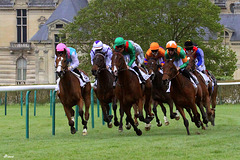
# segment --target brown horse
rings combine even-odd
[[[178,71],[176,67],[173,63],[175,59],[174,57],[172,60],[167,60],[164,65],[163,68],[163,81],[165,81],[170,80],[171,82],[170,94],[175,104],[178,111],[179,111],[183,118],[184,124],[186,128],[188,136],[189,134],[190,136],[189,128],[189,124],[188,120],[187,120],[183,109],[185,108],[189,108],[192,110],[194,117],[193,117],[195,124],[199,129],[201,125],[204,130],[205,128],[201,120],[200,119],[200,115],[197,110],[195,103],[195,97],[197,93],[197,92],[192,83],[189,79],[184,76]]]
[[[200,96],[197,101],[196,101],[202,113],[203,119],[203,121],[206,125],[210,120],[211,124],[214,124],[214,117],[215,113],[214,109],[211,109],[210,106],[210,100],[211,96],[209,92],[209,87],[211,90],[212,86],[211,83],[207,85],[206,86],[205,81],[201,74],[196,70],[195,60],[196,54],[196,52],[190,52],[186,55],[189,57],[189,63],[186,69],[192,72],[197,78],[202,89],[202,95],[201,99]],[[206,109],[207,113],[207,120],[205,119],[204,121],[204,117],[203,114],[205,114],[205,111],[202,111],[199,105],[203,105]]]
[[[152,79],[152,98],[154,102],[153,103],[153,111],[155,115],[157,124],[159,126],[161,126],[161,123],[157,115],[157,105],[159,104],[164,114],[165,125],[166,124],[167,126],[169,122],[165,119],[167,119],[166,114],[166,109],[163,103],[167,103],[169,105],[170,111],[170,118],[172,119],[177,118],[175,119],[179,120],[179,116],[174,112],[173,111],[173,101],[171,97],[169,92],[166,92],[168,88],[167,87],[167,86],[163,84],[162,80],[163,74],[159,72],[156,59],[152,58],[150,58],[146,66],[149,74],[152,74],[153,78]]]
[[[148,124],[149,124],[152,119],[153,118],[148,115],[151,115],[150,98],[151,100],[151,84],[149,79],[147,80],[145,85],[145,89],[142,89],[141,85],[139,82],[137,75],[132,71],[128,69],[124,59],[124,56],[119,52],[113,51],[112,62],[112,70],[115,76],[119,77],[118,78],[116,85],[115,91],[117,98],[120,102],[120,110],[121,118],[122,118],[124,113],[127,115],[126,119],[133,127],[137,135],[142,135],[142,130],[138,129],[136,125],[134,125],[134,121],[131,114],[131,109],[134,104],[137,104],[139,113],[138,118],[142,121]],[[144,120],[143,111],[143,102],[145,111],[147,116]],[[119,128],[122,127],[122,122],[120,119],[120,124]],[[144,102],[145,99],[145,104]]]
[[[116,100],[117,102],[115,95],[113,87],[114,77],[114,75],[110,73],[106,67],[104,54],[98,53],[97,53],[94,58],[93,60],[92,73],[96,78],[97,76],[97,88],[94,88],[95,93],[101,105],[103,113],[104,121],[107,122],[109,128],[113,127],[112,126],[111,120],[113,116],[108,114],[110,109],[109,103],[112,103],[113,108],[114,112],[114,124],[115,126],[119,126],[119,123],[116,114],[117,107]]]
[[[57,70],[56,72],[60,78],[59,85],[59,90],[57,93],[60,100],[63,105],[65,113],[66,113],[71,131],[72,135],[76,133],[76,129],[74,127],[74,111],[72,108],[73,106],[78,105],[79,109],[79,114],[82,120],[83,130],[83,135],[87,135],[87,122],[89,118],[89,114],[90,98],[91,87],[90,82],[86,83],[85,87],[81,87],[80,84],[79,80],[72,72],[68,70],[66,55],[66,50],[62,51],[64,52],[55,52],[56,56],[56,62],[55,60]],[[83,116],[84,112],[83,109],[83,104],[85,101],[85,121]]]

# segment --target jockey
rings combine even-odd
[[[131,42],[134,47],[135,51],[137,56],[136,63],[138,66],[142,66],[142,65],[144,61],[144,53],[140,45],[133,41],[131,40],[127,40],[130,42]]]
[[[191,40],[187,40],[184,44],[185,47],[184,50],[187,54],[188,52],[195,53],[196,53],[194,58],[196,59],[196,68],[202,76],[204,79],[207,86],[210,80],[207,75],[206,69],[204,61],[204,53],[202,49],[197,47],[193,43]]]
[[[80,72],[77,68],[79,65],[78,55],[77,54],[75,49],[71,47],[67,47],[64,43],[59,43],[56,47],[56,51],[59,52],[63,52],[64,50],[64,48],[67,52],[67,59],[68,65],[70,62],[69,68],[68,66],[68,70],[72,71],[78,74],[84,83],[85,81],[82,76]],[[55,56],[55,61],[56,59],[56,54]]]
[[[111,64],[112,52],[111,47],[107,45],[102,43],[102,41],[98,40],[93,43],[93,47],[90,53],[91,59],[91,63],[93,66],[93,60],[96,54],[99,53],[103,54],[105,58],[106,67],[111,73]],[[95,77],[95,81],[94,85],[96,88],[97,84],[97,77]]]
[[[187,54],[189,51],[193,53],[194,52],[196,53],[196,57],[194,58],[197,58],[196,65],[196,67],[199,71],[204,72],[206,69],[204,62],[204,53],[202,49],[196,47],[191,40],[187,40],[184,44],[184,48],[185,46],[184,50]]]
[[[195,85],[196,83],[195,88],[198,83],[198,82],[185,68],[186,68],[189,62],[184,50],[183,49],[182,47],[177,45],[175,41],[169,41],[166,46],[165,57],[167,60],[172,58],[175,57],[175,61],[173,62],[174,64],[181,73],[185,76],[190,79],[190,78],[194,81]]]
[[[90,53],[91,59],[91,63],[93,66],[93,60],[95,56],[96,53],[100,53],[104,55],[107,69],[110,71],[111,67],[111,63],[112,53],[111,47],[107,45],[102,43],[102,41],[98,40],[93,43],[93,47]]]
[[[157,61],[158,67],[159,68],[164,65],[164,61],[165,51],[162,47],[161,48],[157,42],[153,42],[150,44],[150,48],[147,51],[145,55],[145,59],[144,62],[145,66],[147,64],[149,59],[152,58],[153,58]]]
[[[146,83],[144,78],[142,76],[136,63],[135,62],[135,50],[133,45],[129,41],[125,40],[121,37],[117,37],[115,40],[114,45],[114,50],[118,51],[122,51],[122,55],[123,54],[125,59],[128,58],[131,60],[128,63],[128,67],[130,67],[134,69],[138,74],[140,79],[142,82],[142,84],[145,84]]]

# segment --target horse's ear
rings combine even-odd
[[[65,47],[63,53],[66,54],[67,53],[67,49],[66,51]]]

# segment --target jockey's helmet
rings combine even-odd
[[[67,50],[67,46],[63,43],[59,43],[56,47],[57,52],[64,51],[64,49]]]
[[[119,46],[124,45],[125,42],[123,38],[121,37],[117,37],[114,42],[114,46]]]
[[[103,46],[103,45],[102,41],[98,40],[93,43],[93,48],[96,50],[94,51],[98,50],[102,50]]]
[[[194,46],[192,41],[191,40],[187,40],[184,44],[185,48],[188,49],[189,48],[190,49],[194,47],[192,46]]]
[[[152,42],[150,45],[150,49],[153,50],[158,50],[159,48],[159,44],[156,42]]]
[[[169,49],[171,48],[176,49],[177,47],[177,45],[175,41],[170,41],[166,44],[166,48]]]

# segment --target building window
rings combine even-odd
[[[55,34],[54,37],[55,47],[56,49],[57,44],[63,41],[66,37],[64,36],[60,36],[62,35]]]
[[[17,41],[18,43],[22,43],[27,42],[27,13],[26,9],[17,9]]]
[[[63,24],[56,24],[56,28],[63,28]]]
[[[26,78],[27,64],[27,63],[26,59],[22,58],[19,58],[17,61],[17,84],[25,84]]]

